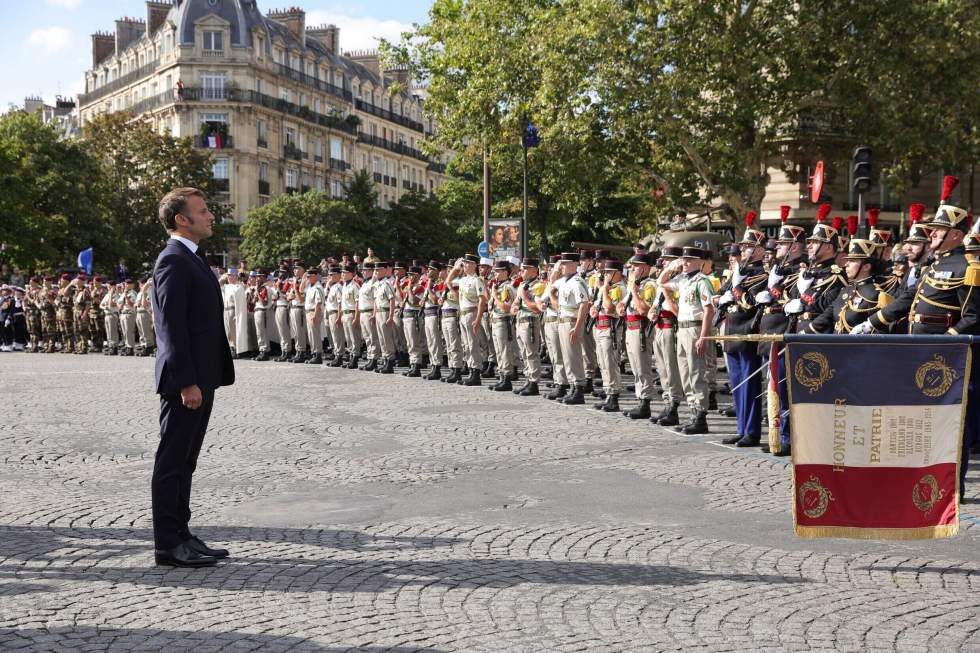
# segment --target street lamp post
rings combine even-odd
[[[540,133],[533,123],[527,120],[522,140],[523,150],[523,215],[521,233],[521,256],[526,258],[528,250],[528,230],[529,226],[528,215],[528,152],[530,148],[538,146],[540,142]],[[543,245],[545,236],[543,225],[542,228],[541,239]]]

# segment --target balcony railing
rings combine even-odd
[[[209,137],[201,136],[199,135],[194,138],[194,146],[199,148],[218,149],[230,149],[234,147],[232,136],[224,136],[216,139],[215,144],[211,144]]]
[[[390,151],[409,156],[427,162],[430,160],[422,152],[406,145],[368,134],[358,133],[358,140],[367,144],[381,147]]]
[[[434,172],[441,174],[445,173],[446,168],[445,164],[437,162],[429,162],[427,169]]]
[[[203,50],[202,53],[203,57],[210,58],[224,57],[224,50]]]
[[[214,178],[213,181],[213,186],[218,192],[222,192],[227,193],[230,189],[230,180],[226,178]]]
[[[258,139],[257,137],[257,146],[263,148],[268,148],[268,143],[267,139],[259,137]]]
[[[315,154],[313,158],[314,158],[314,161],[318,163],[322,163],[323,161],[324,160],[322,155],[317,155]]]
[[[288,143],[283,146],[283,152],[285,157],[300,161],[307,157],[305,153],[293,144]]]
[[[318,79],[291,68],[278,62],[275,66],[278,73],[311,88],[325,92],[348,101],[353,99],[350,91]]]
[[[338,159],[330,157],[329,162],[330,168],[341,171],[347,170],[350,166],[345,161]]]
[[[79,106],[83,106],[109,94],[125,87],[143,78],[155,71],[159,64],[159,59],[147,63],[140,67],[130,72],[87,93],[81,93],[78,97]]]
[[[270,182],[266,180],[258,180],[258,191],[260,195],[270,195]]]
[[[423,124],[392,112],[377,106],[355,98],[355,109],[366,112],[378,117],[391,121],[416,131],[424,133],[425,129]]]

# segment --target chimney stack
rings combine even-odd
[[[305,47],[306,32],[305,25],[305,11],[295,6],[285,10],[269,10],[268,17],[285,26],[299,39],[303,47]]]
[[[332,24],[313,27],[307,29],[307,34],[308,38],[314,38],[325,46],[330,53],[339,56],[340,52],[339,43],[339,28]]]
[[[346,57],[364,66],[380,77],[382,76],[380,68],[380,63],[377,50],[359,50],[346,53]]]
[[[126,17],[116,20],[116,35],[115,52],[117,56],[127,48],[131,44],[143,36],[146,31],[146,23],[141,19]]]
[[[169,12],[173,7],[172,3],[156,0],[146,0],[147,15],[146,22],[148,34],[152,35],[163,25]]]
[[[115,49],[115,35],[105,32],[97,32],[91,35],[92,41],[92,68],[95,69],[102,62],[114,53]]]

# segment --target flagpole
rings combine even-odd
[[[527,140],[522,137],[523,151],[523,222],[521,228],[521,255],[522,259],[527,256],[528,248],[528,236],[527,232],[528,228],[528,147]]]

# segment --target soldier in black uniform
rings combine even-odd
[[[757,296],[768,287],[768,276],[762,264],[766,239],[764,232],[752,228],[756,213],[750,210],[745,217],[747,228],[740,243],[741,257],[739,266],[734,270],[730,279],[721,287],[716,306],[727,322],[726,335],[745,335],[757,333],[759,320],[763,306],[756,301]],[[760,368],[762,363],[756,344],[749,342],[726,342],[724,347],[733,389],[733,396],[738,431],[736,436],[724,439],[723,443],[746,447],[758,445],[761,437],[761,419],[762,413]]]
[[[809,328],[810,322],[823,312],[831,305],[847,282],[844,272],[835,262],[840,244],[840,228],[843,222],[843,218],[835,218],[832,224],[828,226],[824,221],[830,210],[830,204],[823,204],[818,208],[817,223],[807,241],[809,265],[799,276],[795,285],[800,297],[787,302],[783,308],[789,317],[798,319],[795,330],[800,333],[813,333]]]
[[[930,228],[921,222],[925,205],[912,203],[909,207],[910,221],[909,234],[903,244],[903,250],[909,261],[908,271],[903,276],[894,293],[895,298],[892,303],[871,315],[868,320],[857,325],[851,330],[851,334],[878,333],[908,333],[908,317],[922,276],[933,261],[930,250]]]
[[[847,334],[858,324],[866,320],[868,316],[891,302],[892,297],[886,293],[878,282],[877,272],[881,269],[882,262],[877,256],[878,245],[869,240],[855,238],[850,241],[846,258],[846,272],[849,283],[826,310],[811,322],[810,329],[818,333],[830,333]]]

